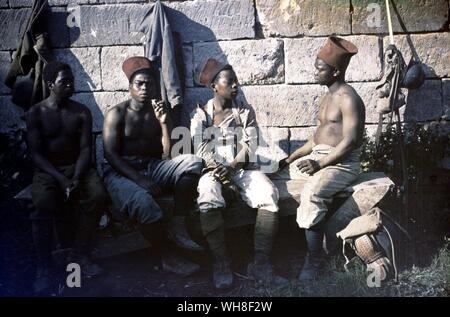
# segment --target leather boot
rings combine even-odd
[[[278,230],[278,213],[269,211],[259,208],[256,221],[254,234],[255,252],[255,257],[253,262],[248,265],[247,270],[247,274],[254,279],[258,281],[263,281],[278,285],[288,283],[287,279],[277,275],[275,273],[272,266],[269,261],[269,257],[272,251],[273,246],[273,242]]]
[[[224,221],[222,213],[222,209],[213,209],[206,211],[201,211],[200,216],[200,220],[203,234],[204,234],[208,244],[208,246],[212,256],[213,280],[214,287],[218,289],[224,289],[230,287],[233,282],[233,275],[231,270],[230,261],[226,254],[226,250],[224,226]]]
[[[176,274],[182,277],[186,277],[199,271],[200,267],[199,265],[181,257],[173,249],[174,245],[171,245],[167,237],[164,225],[160,222],[155,222],[157,223],[143,224],[139,225],[139,229],[143,236],[149,241],[152,246],[152,248],[156,255],[161,257],[161,264],[163,271]]]
[[[322,244],[323,240],[323,234],[321,230],[305,229],[305,235],[307,244],[308,252],[304,263],[301,271],[298,278],[300,282],[306,283],[315,280],[319,275],[324,265]]]
[[[35,279],[33,283],[33,292],[37,295],[49,295],[53,290],[54,284],[53,275],[54,277],[53,268],[53,262],[51,256],[51,249],[53,233],[53,225],[52,221],[46,220],[34,220],[32,223],[32,232],[37,258],[37,266]]]

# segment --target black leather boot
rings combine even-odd
[[[46,220],[36,220],[32,222],[32,232],[37,258],[37,266],[35,279],[33,285],[33,291],[35,295],[49,295],[53,290],[55,282],[53,277],[55,276],[54,272],[53,263],[51,256],[51,249],[53,233],[53,225],[52,221]]]
[[[177,254],[172,248],[176,247],[169,242],[164,225],[160,222],[155,222],[157,223],[143,224],[139,225],[139,229],[142,234],[150,243],[155,254],[161,258],[161,266],[163,271],[176,274],[182,277],[186,277],[199,271],[200,267],[199,265],[184,258]]]
[[[260,209],[258,212],[256,221],[254,234],[255,252],[255,257],[253,262],[248,265],[247,270],[247,275],[258,281],[263,281],[279,285],[288,283],[287,279],[275,274],[272,266],[269,261],[269,257],[272,251],[274,239],[278,231],[278,213]]]
[[[323,235],[322,231],[318,230],[306,229],[305,234],[307,244],[308,252],[304,263],[301,271],[298,278],[299,281],[305,283],[310,282],[316,280],[320,273],[324,265],[322,244],[323,242]]]
[[[213,280],[214,287],[218,289],[224,289],[230,287],[233,282],[233,275],[230,264],[230,261],[226,254],[226,250],[224,226],[224,222],[222,213],[222,209],[212,209],[207,211],[201,211],[200,216],[201,227],[206,239],[212,256]]]

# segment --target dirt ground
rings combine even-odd
[[[253,226],[247,226],[227,232],[227,240],[235,274],[235,283],[230,290],[219,292],[211,286],[211,273],[208,258],[205,253],[196,253],[179,250],[183,255],[201,266],[201,270],[193,276],[183,278],[158,270],[158,260],[149,248],[101,259],[96,262],[104,268],[104,274],[96,278],[82,278],[81,288],[68,288],[64,282],[68,273],[61,270],[60,287],[55,290],[54,296],[82,297],[109,297],[113,296],[128,297],[212,297],[245,296],[255,293],[261,295],[267,294],[258,289],[254,291],[255,284],[246,277],[246,266],[252,258],[253,242]],[[32,285],[35,273],[35,256],[32,243],[31,229],[28,213],[11,198],[11,193],[0,193],[0,296],[33,296]],[[276,271],[281,275],[294,281],[302,265],[305,253],[305,241],[293,218],[281,218],[280,227],[272,258]],[[430,265],[432,255],[442,242],[433,245],[428,242],[423,246],[417,245],[416,251],[424,266]],[[304,296],[301,289],[297,293],[295,288],[284,293],[272,293],[276,296]],[[408,247],[401,247],[398,252],[408,251]],[[409,274],[416,276],[423,274],[413,272]],[[336,290],[335,296],[339,296],[340,291]],[[371,296],[367,292],[361,296]],[[335,268],[341,269],[341,264]],[[352,280],[346,283],[356,282]]]
[[[68,288],[65,284],[66,272],[61,270],[60,286],[56,288],[53,296],[72,296],[95,297],[101,296],[150,297],[182,297],[239,296],[242,285],[249,281],[246,277],[246,267],[252,257],[252,226],[248,226],[227,232],[227,240],[232,257],[235,276],[235,282],[232,288],[224,292],[220,292],[214,289],[211,284],[211,274],[208,256],[204,253],[180,251],[185,257],[201,265],[201,270],[192,276],[184,278],[171,274],[163,272],[158,268],[158,259],[152,252],[151,248],[144,249],[98,260],[97,262],[104,270],[104,274],[95,278],[82,277],[81,288]],[[31,229],[27,214],[13,200],[3,199],[0,204],[1,212],[0,261],[0,296],[33,296],[32,287],[35,271],[35,257],[32,244]],[[298,272],[303,258],[305,246],[301,233],[294,225],[293,219],[283,219],[280,224],[280,233],[275,245],[273,259],[277,272],[286,277],[294,279]]]

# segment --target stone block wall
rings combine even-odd
[[[334,34],[355,42],[360,52],[352,59],[347,74],[347,79],[360,94],[366,105],[367,130],[374,131],[378,118],[375,108],[376,101],[375,86],[382,76],[383,52],[389,42],[384,2],[380,0],[188,0],[183,1],[163,1],[173,30],[179,33],[182,41],[185,66],[185,119],[198,102],[203,103],[213,95],[208,89],[199,85],[198,76],[201,67],[208,57],[214,57],[232,64],[240,80],[241,90],[239,98],[253,106],[267,143],[281,141],[270,155],[279,157],[291,152],[305,141],[314,131],[318,101],[326,89],[316,84],[313,75],[315,55],[328,36]],[[51,11],[48,18],[48,28],[56,56],[73,67],[76,78],[76,90],[75,99],[84,103],[93,111],[95,130],[101,129],[104,110],[127,98],[127,81],[121,70],[121,63],[128,56],[143,54],[144,49],[141,43],[143,34],[138,31],[140,21],[152,3],[147,0],[49,0]],[[391,9],[396,44],[401,50],[407,62],[414,53],[425,63],[426,83],[418,90],[409,92],[407,106],[402,109],[403,121],[428,121],[450,113],[450,57],[449,0],[390,0],[395,5]],[[11,103],[9,89],[2,83],[30,12],[31,0],[0,0],[0,133],[22,127],[21,110]],[[79,17],[79,23],[74,23],[73,15]]]

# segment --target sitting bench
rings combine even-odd
[[[393,188],[394,184],[384,173],[377,172],[360,174],[355,183],[335,196],[343,202],[326,223],[325,228],[325,232],[328,242],[336,238],[336,233],[345,228],[352,219],[365,213],[378,204],[389,191]],[[150,245],[137,230],[116,235],[104,236],[96,240],[93,251],[93,256],[97,258],[103,258],[149,247]],[[281,217],[295,215],[297,209],[300,204],[300,194],[304,185],[304,181],[298,180],[272,179],[272,180],[279,190],[280,196],[279,205]],[[227,228],[231,228],[254,224],[256,219],[256,210],[249,207],[242,202],[229,207],[224,215]],[[15,199],[20,200],[28,208],[33,208],[31,197],[31,184],[15,196]],[[170,213],[173,209],[173,197],[169,195],[164,195],[157,198],[157,202],[163,209]]]

